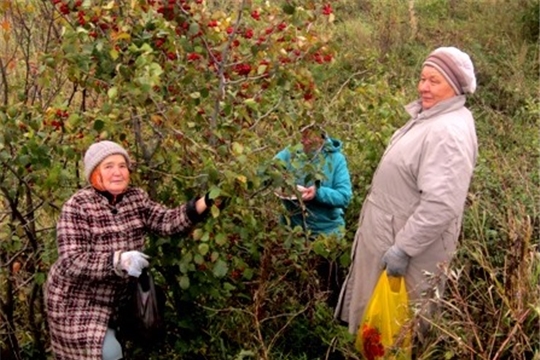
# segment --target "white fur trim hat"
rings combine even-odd
[[[111,155],[119,154],[125,157],[129,167],[131,162],[129,156],[127,152],[123,147],[116,143],[108,140],[104,140],[93,144],[88,148],[84,156],[84,172],[86,180],[90,183],[90,177],[95,168],[106,158]]]
[[[423,64],[431,66],[437,69],[447,80],[454,89],[457,95],[461,94],[474,93],[476,89],[476,79],[473,64],[468,54],[454,47],[441,47],[431,52]]]

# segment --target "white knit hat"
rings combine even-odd
[[[441,47],[431,52],[423,64],[431,66],[437,69],[449,82],[456,92],[457,94],[474,93],[476,89],[476,79],[473,64],[468,54],[454,47]]]
[[[116,143],[111,141],[104,140],[93,144],[89,147],[84,156],[84,171],[86,180],[90,183],[90,177],[95,168],[106,158],[111,155],[118,154],[123,155],[127,162],[129,167],[131,162],[129,156],[127,152],[123,147]]]

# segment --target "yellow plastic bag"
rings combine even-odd
[[[408,298],[405,285],[405,281],[403,277],[388,277],[386,271],[383,271],[374,290],[370,300],[366,308],[357,334],[355,346],[367,360],[385,359],[406,360],[411,360],[411,333],[410,328],[403,328],[409,319]]]

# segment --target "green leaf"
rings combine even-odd
[[[41,272],[39,272],[35,274],[35,283],[38,285],[43,285],[45,282],[46,278],[46,274]]]
[[[223,284],[223,288],[227,291],[231,291],[236,289],[236,287],[232,284],[228,282],[226,282]]]
[[[181,263],[179,264],[180,272],[183,274],[187,274],[189,271],[189,264],[182,259]]]
[[[199,228],[197,228],[192,232],[194,241],[195,240],[200,240],[202,238],[203,234],[203,229]]]
[[[215,238],[215,240],[216,244],[221,246],[226,244],[227,242],[227,235],[224,233],[218,233]]]
[[[292,4],[288,3],[285,3],[282,8],[283,12],[289,15],[293,15],[295,12],[295,8]]]
[[[225,276],[227,274],[228,270],[228,266],[226,262],[220,259],[221,260],[218,260],[214,266],[213,271],[213,273],[216,277],[221,278]]]
[[[192,22],[189,27],[189,35],[195,35],[199,32],[200,28],[199,24],[196,22]]]
[[[180,277],[180,281],[179,282],[180,286],[183,290],[187,290],[190,286],[190,281],[188,276],[186,275],[184,275]]]
[[[254,110],[257,110],[258,108],[258,104],[253,98],[249,98],[249,99],[244,100],[244,104],[248,106],[250,108]]]
[[[204,232],[203,235],[200,240],[204,242],[205,242],[209,241],[210,237],[210,233],[208,232]]]
[[[221,192],[221,189],[219,187],[213,186],[210,191],[209,193],[209,197],[210,199],[214,199],[220,196]]]
[[[251,280],[253,278],[254,272],[251,268],[246,268],[243,272],[243,277],[247,280]]]
[[[116,99],[118,92],[118,91],[117,87],[111,87],[108,91],[107,93],[108,97],[112,100]]]
[[[200,254],[200,255],[205,256],[209,251],[209,245],[206,243],[202,243],[198,245],[198,250]]]
[[[319,255],[324,256],[328,255],[328,251],[322,241],[315,241],[313,244],[313,249],[315,253]]]
[[[162,245],[170,243],[170,239],[166,238],[160,238],[162,237],[158,238],[155,244],[157,246],[162,246]]]
[[[203,263],[204,263],[204,259],[202,255],[198,254],[195,254],[193,260],[195,264],[199,265]]]
[[[98,119],[98,120],[95,121],[94,124],[93,128],[94,130],[99,132],[103,130],[104,126],[105,125],[103,121]]]
[[[207,98],[209,95],[209,90],[210,89],[204,88],[200,90],[200,94],[202,98]]]

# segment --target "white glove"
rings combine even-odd
[[[148,260],[149,256],[141,252],[133,250],[135,251],[128,251],[120,253],[117,265],[116,263],[114,268],[126,271],[129,276],[138,277],[142,274],[142,269],[147,267],[149,264]]]

